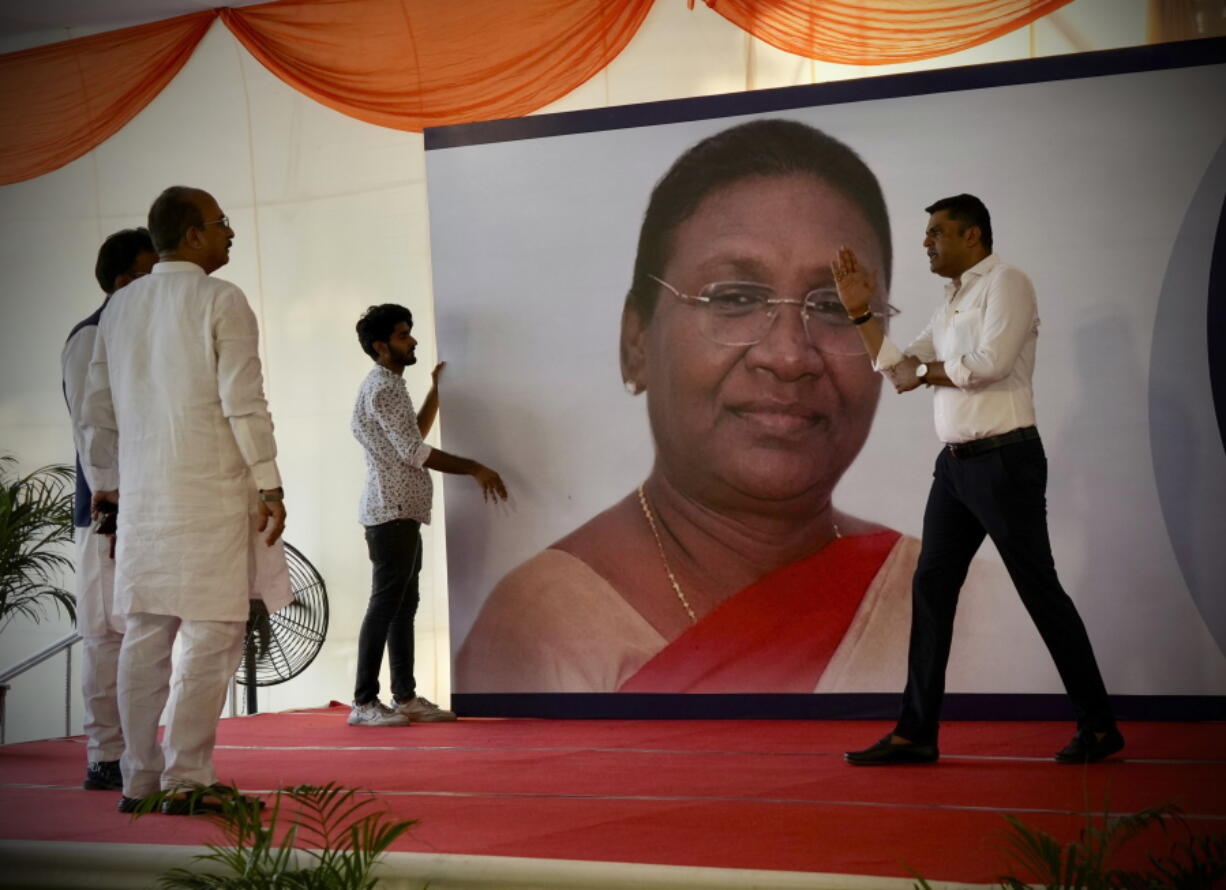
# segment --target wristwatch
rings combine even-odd
[[[925,363],[919,363],[915,370],[916,377],[922,382],[926,384],[929,382],[925,379],[929,371],[929,366]]]

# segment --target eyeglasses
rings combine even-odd
[[[697,326],[700,334],[713,343],[728,346],[750,346],[761,342],[768,334],[783,304],[798,306],[809,343],[820,352],[836,355],[861,355],[866,351],[861,337],[849,318],[833,286],[815,289],[799,300],[780,298],[770,286],[752,282],[723,281],[706,284],[697,295],[684,294],[668,283],[654,275],[647,276],[671,292],[677,299],[699,311]],[[878,319],[896,316],[900,311],[887,303],[884,312],[873,312]]]
[[[202,224],[205,226],[219,224],[226,228],[230,228],[230,221],[228,216],[223,216],[216,220],[207,221]]]

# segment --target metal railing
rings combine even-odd
[[[53,657],[61,652],[65,654],[65,736],[72,735],[71,703],[72,699],[72,647],[82,639],[79,633],[73,633],[8,669],[0,673],[0,745],[5,744],[6,728],[6,694],[10,681]],[[228,701],[228,711],[230,718],[238,715],[237,703],[238,699],[236,678],[230,678]],[[248,712],[253,712],[254,708],[249,705]]]
[[[8,687],[10,681],[61,652],[65,653],[66,676],[65,681],[65,736],[72,735],[71,714],[72,682],[72,646],[81,640],[80,634],[74,632],[12,667],[0,673],[0,687]],[[0,695],[0,745],[5,743],[5,711],[7,694]]]

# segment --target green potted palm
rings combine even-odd
[[[46,618],[51,607],[75,621],[75,597],[58,585],[65,572],[72,572],[73,564],[65,549],[73,538],[73,506],[74,470],[63,464],[45,466],[23,475],[18,471],[16,457],[0,454],[0,634],[18,615],[37,623]],[[6,685],[0,684],[0,718],[2,722]]]

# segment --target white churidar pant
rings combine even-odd
[[[162,789],[199,784],[208,785],[218,781],[212,762],[217,725],[226,697],[229,681],[240,661],[246,622],[193,620],[149,613],[129,613],[119,663],[119,709],[127,745],[121,762],[125,797],[141,798]],[[164,741],[160,746],[157,738],[158,720],[170,695]],[[181,643],[172,678],[171,653],[177,636]]]
[[[75,529],[74,536],[76,573],[74,590],[77,600],[78,628],[82,638],[82,690],[84,714],[84,731],[87,742],[87,758],[90,763],[119,760],[125,748],[117,700],[117,674],[119,655],[123,637],[124,619],[114,614],[114,562],[110,555],[110,539],[85,527]]]

